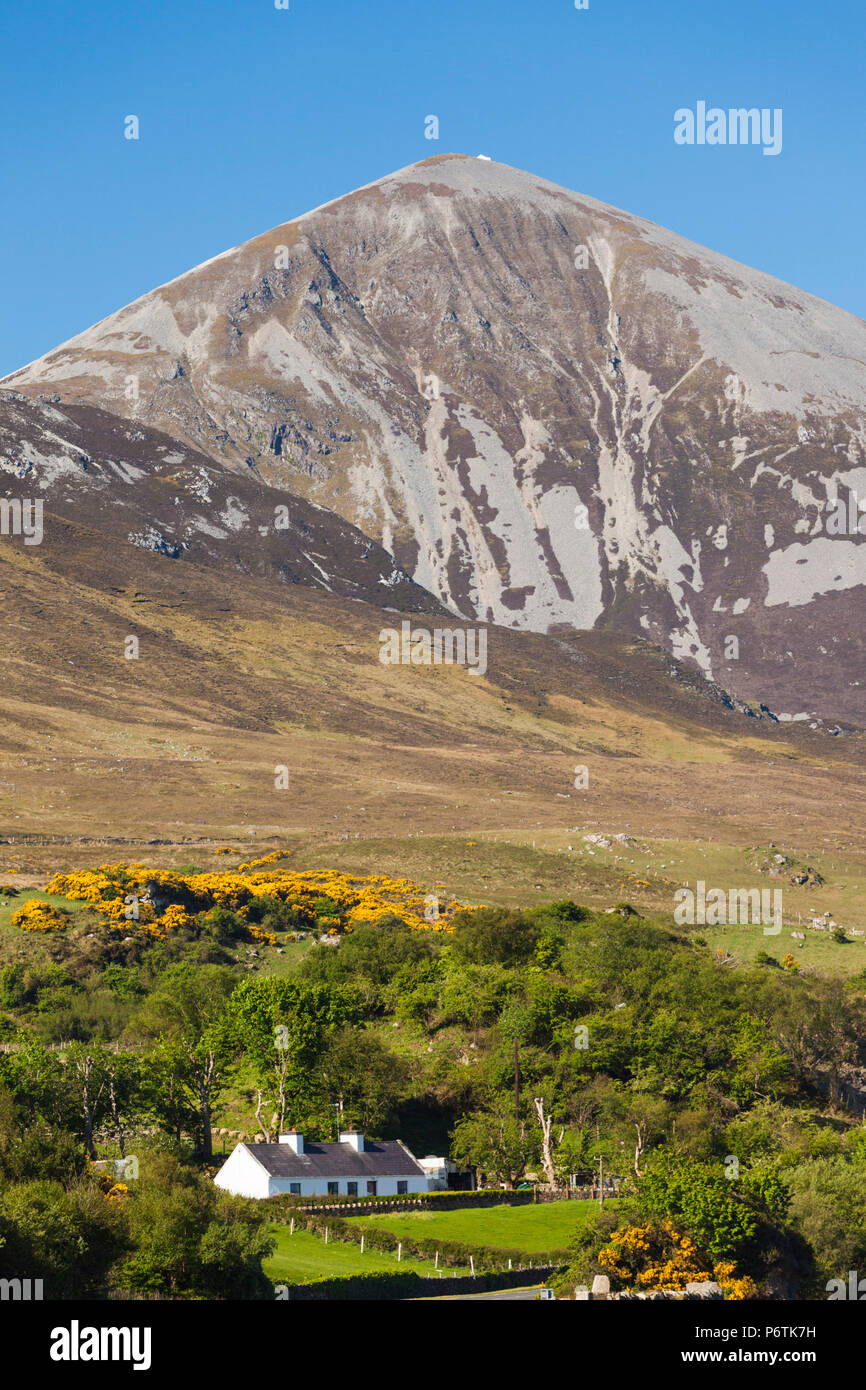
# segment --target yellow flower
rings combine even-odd
[[[42,932],[62,930],[70,924],[70,914],[36,898],[30,898],[11,915],[11,924],[25,930]]]

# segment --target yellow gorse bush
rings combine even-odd
[[[438,897],[435,919],[426,919],[427,896],[422,886],[406,878],[393,878],[383,875],[357,876],[332,870],[287,871],[283,870],[258,871],[284,857],[283,852],[277,852],[221,872],[182,873],[151,869],[139,864],[104,865],[95,869],[56,874],[46,891],[91,904],[113,924],[130,928],[150,927],[156,936],[188,926],[192,914],[221,905],[246,920],[248,905],[254,897],[277,897],[290,908],[313,913],[317,899],[330,899],[340,915],[318,917],[323,932],[337,932],[343,924],[349,931],[360,922],[373,921],[387,914],[395,916],[408,927],[419,930],[452,930],[451,919],[464,906],[451,897]],[[139,903],[137,921],[126,918],[126,897],[144,897],[149,885],[169,896],[194,900],[195,906],[189,910],[173,903],[158,916],[147,901]],[[249,931],[257,940],[274,941],[272,934],[250,923]]]
[[[69,925],[70,918],[69,914],[38,899],[34,898],[28,900],[11,915],[11,924],[25,930],[42,932],[62,930]]]
[[[714,1268],[714,1278],[722,1287],[726,1300],[741,1300],[754,1298],[758,1297],[758,1289],[754,1280],[749,1276],[736,1277],[734,1262],[724,1261],[717,1264]]]
[[[736,1277],[734,1264],[730,1261],[718,1262],[710,1273],[710,1263],[689,1235],[679,1231],[669,1219],[656,1225],[649,1223],[626,1226],[612,1233],[609,1244],[599,1252],[598,1263],[603,1270],[626,1287],[644,1290],[684,1290],[689,1282],[716,1279],[728,1299],[744,1299],[757,1297],[757,1286],[750,1276]]]

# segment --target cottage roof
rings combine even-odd
[[[374,1141],[365,1138],[363,1151],[359,1152],[349,1143],[318,1143],[304,1139],[304,1152],[298,1153],[287,1143],[249,1143],[242,1145],[266,1170],[271,1177],[294,1179],[333,1178],[420,1177],[428,1176],[401,1141]]]

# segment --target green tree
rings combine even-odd
[[[84,1179],[67,1190],[57,1181],[41,1180],[12,1184],[0,1190],[0,1276],[14,1278],[42,1278],[46,1299],[63,1299],[85,1297],[104,1288],[110,1268],[128,1247],[128,1228],[123,1209],[106,1199],[97,1185]]]
[[[139,1030],[171,1042],[178,1065],[178,1083],[185,1098],[193,1103],[197,1114],[202,1154],[207,1161],[212,1158],[212,1116],[214,1107],[227,1082],[229,1069],[237,1054],[237,1041],[230,1024],[228,1001],[234,985],[234,976],[230,970],[218,965],[190,966],[182,965],[164,973],[158,989],[143,1008],[138,1021]]]
[[[497,1098],[490,1106],[458,1121],[451,1135],[452,1155],[461,1166],[472,1166],[478,1169],[481,1180],[502,1182],[513,1188],[538,1150],[532,1128],[517,1118],[505,1098]]]
[[[408,1086],[410,1069],[405,1059],[389,1051],[375,1035],[358,1028],[342,1028],[328,1037],[318,1068],[323,1095],[328,1106],[337,1106],[341,1117],[345,1115],[369,1134],[381,1134]]]
[[[738,1259],[751,1244],[758,1229],[759,1217],[752,1204],[744,1199],[744,1185],[726,1177],[721,1165],[694,1164],[659,1154],[638,1186],[638,1202],[642,1213],[657,1218],[668,1217],[688,1231],[701,1249],[718,1259],[725,1257]]]
[[[541,933],[541,925],[526,913],[499,907],[486,907],[477,910],[457,913],[454,918],[453,950],[456,957],[480,965],[498,964],[506,966],[514,966],[530,961]]]
[[[225,1195],[203,1176],[169,1155],[159,1155],[150,1161],[127,1201],[133,1249],[118,1274],[121,1287],[137,1292],[158,1292],[173,1296],[236,1299],[268,1298],[273,1289],[261,1270],[261,1259],[272,1252],[275,1240],[268,1233],[264,1214],[248,1202]]]
[[[317,1068],[329,1033],[355,1021],[361,1012],[354,991],[338,984],[272,977],[244,980],[234,991],[229,1006],[229,1016],[235,1036],[253,1063],[262,1090],[268,1093],[276,1107],[276,1124],[283,1131],[289,1111],[296,1123],[317,1104]]]

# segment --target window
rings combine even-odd
[[[347,1182],[347,1195],[352,1196],[358,1196],[358,1182]]]
[[[397,1191],[398,1195],[404,1195],[408,1193],[408,1182],[400,1179],[397,1183]]]
[[[366,1185],[367,1195],[377,1195],[377,1182],[374,1180],[368,1180]]]
[[[337,1195],[339,1192],[339,1183],[336,1181],[328,1181],[327,1187],[328,1195]]]
[[[301,1195],[301,1184],[298,1182],[291,1182],[289,1190],[291,1195]]]

